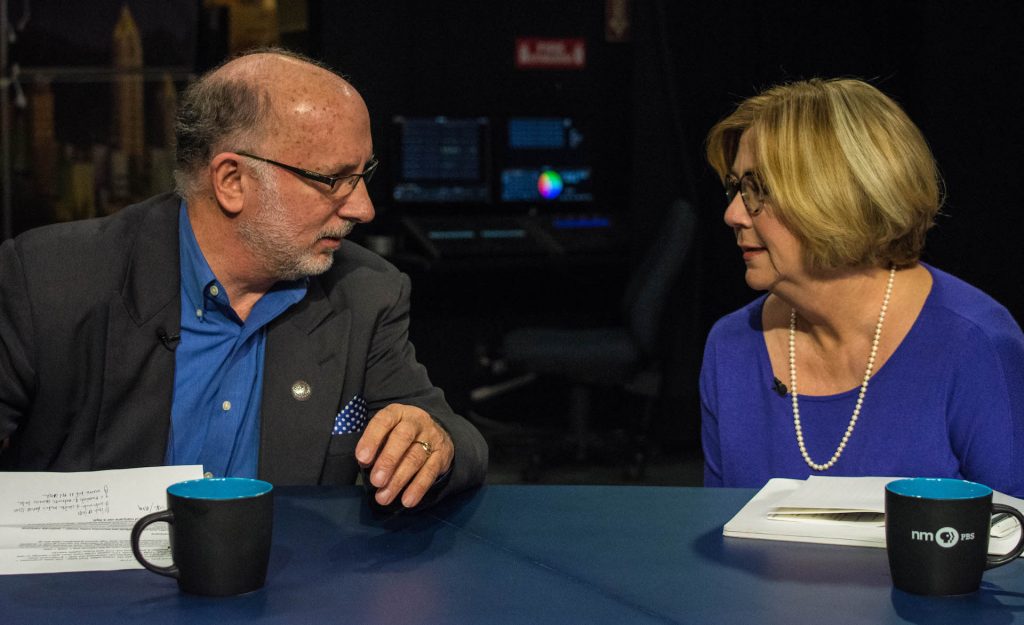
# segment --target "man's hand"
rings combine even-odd
[[[363,468],[370,467],[370,483],[377,488],[375,499],[380,505],[388,505],[405,488],[401,501],[403,507],[410,508],[416,506],[438,477],[448,471],[454,455],[454,445],[448,433],[420,408],[401,404],[391,404],[378,411],[367,425],[356,447],[356,459]]]

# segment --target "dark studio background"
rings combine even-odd
[[[632,2],[632,40],[628,43],[605,43],[603,2],[580,0],[486,3],[389,2],[373,4],[325,2],[318,6],[323,38],[310,44],[327,60],[349,74],[366,97],[379,133],[394,113],[494,114],[563,112],[591,119],[600,145],[594,168],[607,176],[602,209],[621,214],[630,253],[599,277],[537,280],[526,270],[516,282],[504,270],[479,266],[472,277],[458,276],[446,309],[431,300],[436,275],[415,277],[414,329],[423,358],[455,402],[475,374],[468,368],[466,334],[478,332],[488,338],[501,327],[526,322],[599,323],[615,316],[623,278],[656,229],[659,217],[673,197],[692,198],[700,209],[698,257],[680,285],[669,318],[679,320],[669,335],[673,356],[668,363],[666,396],[660,412],[663,440],[691,440],[697,419],[696,378],[704,335],[715,319],[755,297],[742,280],[743,267],[728,229],[720,222],[723,204],[720,184],[702,157],[705,132],[738,101],[775,82],[818,76],[863,76],[901,103],[926,134],[948,188],[945,209],[929,236],[925,259],[984,289],[1024,321],[1024,302],[1017,274],[1024,258],[1018,216],[1020,201],[1011,184],[1019,174],[1024,125],[1019,85],[1024,77],[1018,31],[1024,20],[1024,5],[1011,1],[981,3],[865,0],[856,2],[745,1],[728,3],[684,3],[642,0]],[[585,36],[588,44],[587,68],[584,72],[516,71],[511,64],[514,36]],[[377,199],[383,223],[388,222],[388,202]],[[448,349],[433,344],[441,336]]]
[[[1020,323],[1024,321],[1024,300],[1018,275],[1024,263],[1020,149],[1024,142],[1024,108],[1020,97],[1024,60],[1020,42],[1024,3],[1012,0],[977,2],[919,0],[675,2],[664,0],[631,0],[629,41],[606,42],[606,2],[599,0],[531,0],[470,2],[310,0],[305,6],[307,30],[282,36],[283,43],[322,59],[347,76],[368,101],[381,168],[371,190],[379,214],[375,223],[356,230],[357,238],[392,236],[398,245],[392,260],[413,278],[412,335],[419,357],[457,410],[506,420],[558,421],[567,401],[565,380],[547,378],[481,406],[470,400],[470,390],[508,376],[480,364],[500,356],[501,336],[519,326],[595,327],[620,322],[622,294],[631,272],[659,230],[660,219],[674,198],[687,198],[699,209],[695,252],[673,291],[665,326],[664,388],[655,413],[653,437],[664,454],[693,453],[699,442],[697,380],[704,337],[715,319],[756,297],[743,282],[743,263],[721,218],[725,200],[719,182],[702,157],[706,131],[740,100],[776,82],[813,77],[864,77],[901,103],[929,140],[945,180],[948,199],[929,240],[924,259],[972,283],[1005,304]],[[489,116],[495,125],[512,116],[572,116],[586,133],[594,180],[594,203],[585,210],[612,216],[616,243],[600,254],[558,259],[481,257],[424,261],[401,224],[429,210],[469,222],[480,212],[550,211],[551,207],[420,207],[395,204],[388,193],[395,174],[394,115]],[[146,33],[147,63],[203,70],[220,60],[226,48],[202,3],[183,0],[170,12],[166,2],[135,0],[129,3]],[[15,51],[26,64],[72,64],[50,54],[66,44],[75,57],[99,64],[81,38],[88,28],[45,28],[46,19],[68,25],[57,3],[41,3],[34,26],[45,35],[33,41],[29,30]],[[516,70],[513,44],[517,37],[585,38],[587,59],[583,70]],[[594,416],[602,427],[618,428],[641,412],[637,401],[624,393],[601,389]],[[78,111],[57,114],[89,119],[90,106],[84,101]],[[40,221],[14,210],[15,225]],[[95,10],[115,15],[120,3],[110,2]],[[95,36],[106,46],[108,26]]]

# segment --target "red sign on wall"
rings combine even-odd
[[[584,38],[548,38],[522,37],[515,40],[515,65],[517,69],[559,69],[580,70],[585,68],[586,62],[586,47]]]

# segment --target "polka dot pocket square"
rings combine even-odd
[[[368,422],[369,418],[366,401],[361,395],[355,395],[336,416],[334,426],[332,431],[332,435],[341,435],[362,432]]]

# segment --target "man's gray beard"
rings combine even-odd
[[[309,248],[298,247],[293,241],[301,237],[297,228],[288,221],[276,183],[267,172],[260,172],[259,176],[262,187],[257,212],[239,222],[239,234],[243,243],[264,266],[267,271],[279,280],[295,280],[303,277],[322,274],[331,268],[333,261],[333,253],[318,253]],[[338,229],[321,231],[313,241],[326,237],[344,238],[352,229],[354,224],[345,221],[344,226]]]

